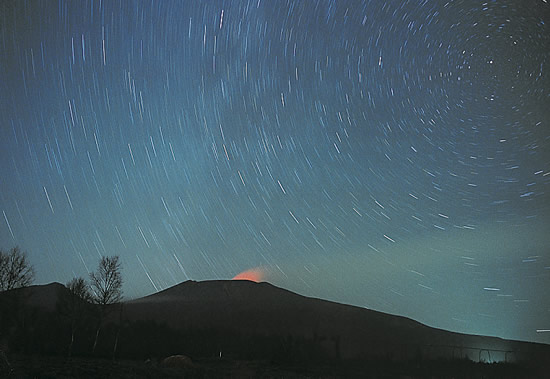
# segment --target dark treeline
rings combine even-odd
[[[119,305],[112,305],[108,319],[103,321],[100,336],[95,344],[97,325],[101,318],[98,304],[87,303],[84,312],[80,313],[77,328],[73,317],[69,317],[64,304],[70,294],[67,288],[60,287],[58,304],[54,310],[48,310],[35,307],[21,306],[18,313],[20,322],[11,326],[4,341],[11,354],[28,354],[63,356],[94,357],[143,360],[160,358],[182,353],[194,357],[255,360],[268,359],[280,362],[309,362],[334,360],[334,357],[326,353],[315,340],[289,336],[279,336],[245,335],[232,331],[229,327],[225,330],[175,329],[151,320],[128,321],[122,309],[122,317],[118,314],[120,310]]]
[[[206,366],[195,366],[194,370],[209,370],[221,364],[213,362],[252,361],[262,362],[267,367],[291,367],[305,376],[332,373],[336,376],[353,377],[375,376],[392,374],[399,375],[405,373],[414,377],[423,377],[428,374],[443,377],[450,373],[459,378],[481,377],[492,378],[536,378],[540,371],[535,367],[508,363],[490,364],[476,363],[466,359],[444,360],[428,360],[419,355],[408,361],[394,360],[390,355],[367,361],[343,361],[335,358],[319,347],[319,341],[295,337],[244,335],[227,330],[177,330],[153,321],[119,321],[113,317],[103,324],[101,335],[93,351],[96,332],[94,322],[86,323],[75,333],[71,360],[107,358],[116,360],[149,361],[156,368],[164,357],[183,353],[199,362],[208,362]],[[22,311],[26,316],[26,327],[12,334],[10,340],[10,351],[15,357],[28,355],[68,357],[71,338],[71,325],[67,318],[56,311],[46,311],[35,308]],[[91,304],[87,317],[97,317],[98,310]],[[114,357],[112,349],[119,344]]]

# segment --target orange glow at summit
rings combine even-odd
[[[262,281],[264,277],[264,271],[259,268],[253,268],[255,269],[250,269],[242,272],[235,276],[232,280],[247,280],[252,281],[258,283]]]

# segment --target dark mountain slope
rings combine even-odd
[[[379,356],[390,356],[407,359],[419,354],[428,357],[468,357],[475,360],[479,359],[497,361],[518,359],[539,354],[550,354],[550,346],[503,340],[499,338],[467,335],[432,328],[407,318],[366,309],[302,296],[266,283],[257,283],[246,281],[208,281],[200,282],[188,281],[158,293],[126,303],[125,314],[129,320],[155,320],[181,330],[226,330],[246,335],[278,336],[283,340],[301,339],[305,341],[313,341],[331,356],[343,358],[365,358]]]
[[[410,319],[353,306],[302,296],[266,283],[257,283],[246,281],[188,281],[155,294],[124,303],[123,308],[113,307],[99,343],[105,351],[112,351],[116,336],[120,330],[119,353],[129,357],[142,357],[183,353],[198,356],[213,356],[222,353],[238,358],[271,359],[276,355],[296,359],[348,359],[369,360],[381,358],[405,361],[422,358],[469,358],[473,360],[494,361],[519,361],[528,360],[547,365],[550,354],[550,345],[505,340],[498,338],[462,334],[429,327]],[[31,321],[64,322],[55,312],[58,298],[67,288],[57,282],[42,286],[33,286],[23,289],[0,293],[0,305],[7,306],[12,295],[17,294],[18,302],[33,310]],[[81,343],[84,352],[92,331],[91,327],[82,329]],[[1,314],[9,315],[14,310],[3,307]],[[37,325],[25,331],[35,333],[41,328]],[[38,311],[52,315],[37,318]],[[59,324],[59,331],[66,334],[65,328]],[[88,316],[93,322],[94,313]],[[66,342],[61,334],[58,338]],[[47,328],[53,333],[55,328]]]

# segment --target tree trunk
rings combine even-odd
[[[99,334],[100,334],[101,326],[98,326],[96,333],[95,339],[92,351],[92,354],[94,354],[97,346]]]
[[[113,351],[113,360],[115,360],[116,352],[117,349],[119,336],[120,332],[120,328],[118,328],[115,339]]]
[[[119,318],[118,323],[115,340],[113,350],[113,360],[115,360],[119,337],[122,326],[123,312],[123,303],[118,303],[119,309]]]
[[[11,365],[3,349],[0,349],[0,362],[1,364],[6,366],[8,374],[11,373]]]
[[[69,345],[68,354],[68,358],[71,358],[72,354],[72,350],[74,342],[74,338],[75,330],[76,329],[72,328],[71,333],[71,340]]]

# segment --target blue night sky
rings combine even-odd
[[[36,283],[65,282],[94,270],[103,255],[121,255],[126,300],[146,295],[186,280],[229,279],[250,268],[262,273],[263,280],[299,293],[410,317],[426,324],[455,331],[550,343],[550,29],[550,5],[545,0],[505,1],[258,1],[34,1],[12,0],[0,4],[0,247],[5,250],[18,245],[36,266]]]

